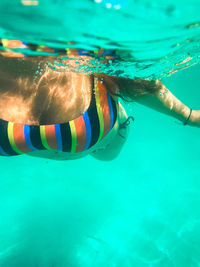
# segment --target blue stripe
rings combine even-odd
[[[30,136],[30,125],[24,125],[24,133],[25,141],[27,145],[32,151],[36,151],[37,150],[32,144]]]
[[[11,156],[5,152],[0,145],[0,154],[2,154],[4,156]]]
[[[58,150],[63,151],[62,138],[60,127],[60,124],[55,124],[55,127],[56,137]]]
[[[84,149],[85,150],[87,150],[90,145],[91,139],[91,127],[89,118],[88,113],[87,111],[82,115],[85,123],[86,129],[86,143]]]
[[[114,121],[114,117],[113,108],[112,107],[110,94],[107,92],[107,97],[110,113],[110,127],[109,131],[112,129]]]

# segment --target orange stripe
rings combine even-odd
[[[85,146],[86,140],[86,129],[84,120],[82,116],[74,120],[75,125],[76,129],[77,137],[77,143],[76,152],[84,151],[83,150]]]
[[[13,134],[14,140],[16,145],[19,150],[25,153],[30,152],[31,150],[26,144],[25,138],[24,135],[24,126],[23,124],[19,124],[15,123],[13,126]]]
[[[58,149],[57,144],[56,136],[55,127],[54,125],[45,125],[45,132],[46,140],[50,148],[54,149]]]
[[[23,42],[19,40],[12,40],[2,39],[3,46],[7,48],[27,48],[27,46],[23,44]]]
[[[5,57],[21,57],[21,58],[25,56],[21,53],[15,52],[3,51],[5,52],[0,52],[1,55]]]
[[[108,132],[110,128],[111,119],[110,118],[110,113],[108,101],[107,96],[107,91],[105,87],[101,82],[99,79],[98,84],[99,94],[100,102],[102,110],[104,122],[104,132],[103,136],[105,136]]]
[[[69,53],[70,51],[69,55],[72,56],[79,56],[78,51],[78,49],[69,49]]]

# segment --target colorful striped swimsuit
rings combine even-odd
[[[57,150],[65,152],[72,152],[72,153],[84,151],[88,149],[100,141],[113,127],[117,119],[118,105],[113,99],[99,79],[94,78],[93,91],[90,105],[87,111],[85,111],[83,115],[71,121],[62,124],[44,125],[27,125],[10,122],[0,119],[0,155],[7,156],[12,156],[39,150]]]

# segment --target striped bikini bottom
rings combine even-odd
[[[87,150],[102,140],[112,129],[117,119],[118,108],[118,104],[110,95],[103,84],[98,78],[94,78],[91,102],[89,108],[79,117],[66,123],[47,125],[29,125],[11,122],[0,119],[0,155],[7,156],[12,156],[39,150],[58,150],[64,152],[69,152],[74,153]]]

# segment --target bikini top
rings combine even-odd
[[[57,150],[65,152],[70,152],[74,153],[84,151],[95,145],[97,143],[112,129],[117,119],[118,104],[110,95],[103,84],[98,78],[94,78],[92,88],[93,88],[91,102],[89,108],[82,115],[75,119],[65,123],[48,125],[29,125],[11,122],[0,119],[0,155],[7,156],[12,156],[39,150]]]

